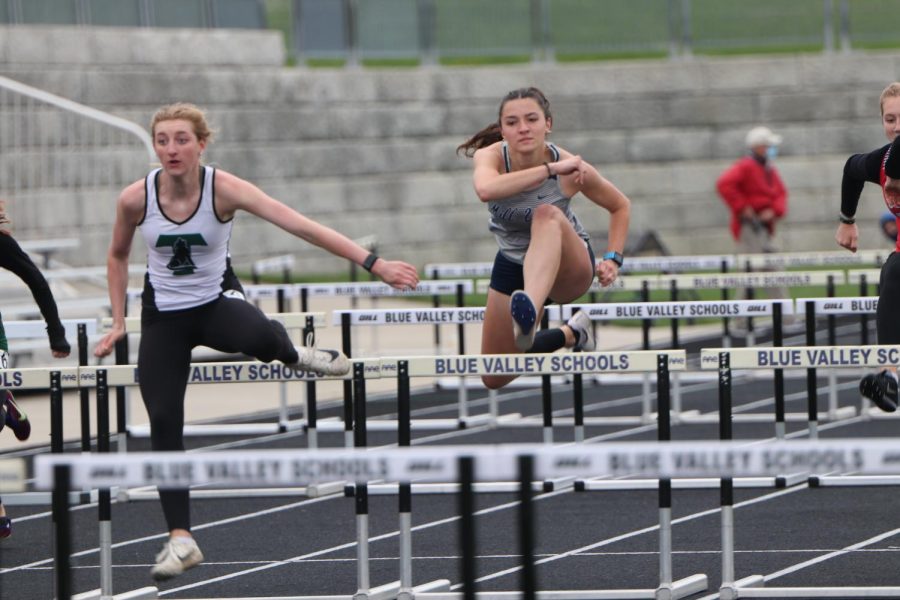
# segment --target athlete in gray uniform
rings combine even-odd
[[[456,149],[474,159],[473,183],[479,199],[487,204],[491,215],[489,226],[499,246],[492,273],[482,337],[482,353],[487,354],[505,354],[519,351],[552,352],[564,346],[593,351],[595,345],[588,316],[578,313],[563,327],[536,332],[543,305],[549,300],[565,303],[573,301],[587,292],[596,273],[602,285],[610,285],[618,275],[630,216],[629,199],[583,159],[545,141],[552,124],[549,102],[539,89],[531,87],[512,91],[501,101],[498,121],[481,130]],[[579,192],[610,213],[607,252],[596,266],[587,232],[569,207],[570,199]],[[507,376],[485,376],[482,381],[490,388],[499,388],[515,378]]]

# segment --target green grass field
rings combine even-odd
[[[673,53],[724,55],[766,53],[819,52],[825,50],[826,2],[821,0],[607,0],[438,0],[431,0],[435,25],[432,38],[432,58],[444,65],[471,65],[517,63],[553,55],[560,62],[635,58],[661,58]],[[360,15],[356,27],[362,64],[377,67],[414,67],[422,63],[418,42],[418,0],[366,0],[357,3]],[[847,0],[847,38],[852,48],[900,48],[900,0]],[[291,62],[296,59],[292,8],[295,0],[265,0],[269,27],[283,31]],[[335,67],[345,64],[345,56],[319,56],[309,48],[298,57],[310,66]],[[840,48],[841,0],[833,0],[830,21],[835,48]]]

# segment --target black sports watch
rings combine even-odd
[[[602,257],[603,260],[611,260],[616,263],[618,267],[622,267],[624,261],[624,257],[621,253],[614,251],[610,251],[605,253]]]

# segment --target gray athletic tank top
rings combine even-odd
[[[508,259],[522,265],[530,242],[530,231],[532,216],[535,208],[541,204],[551,204],[559,208],[566,216],[576,232],[585,242],[589,242],[589,237],[586,231],[570,208],[570,198],[564,195],[560,187],[558,176],[554,175],[546,180],[538,187],[531,190],[521,192],[508,198],[488,202],[488,209],[490,213],[489,228],[494,235],[501,253]],[[501,148],[506,171],[510,173],[511,167],[507,143],[504,141]],[[561,155],[555,145],[548,143],[547,146],[556,162]]]
[[[196,211],[187,219],[180,223],[170,220],[163,212],[158,202],[157,187],[159,169],[152,171],[145,179],[146,204],[144,217],[138,225],[148,247],[148,266],[143,302],[145,306],[153,306],[161,311],[180,310],[199,306],[215,300],[222,292],[222,282],[227,266],[228,247],[234,219],[225,222],[221,221],[215,211],[215,169],[201,166],[202,172],[200,198]]]

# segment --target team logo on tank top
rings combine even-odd
[[[196,265],[193,260],[191,254],[191,248],[194,246],[207,246],[207,243],[201,234],[162,234],[157,239],[156,248],[167,247],[171,247],[173,255],[166,266],[174,276],[180,276],[193,274],[196,269]]]

